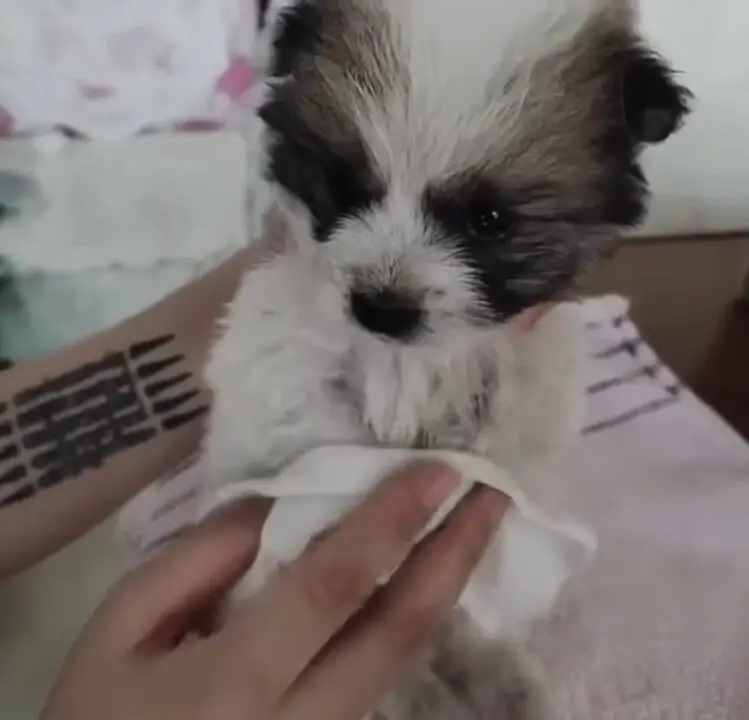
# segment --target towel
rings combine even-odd
[[[381,481],[404,466],[428,459],[440,461],[454,468],[463,479],[460,487],[435,515],[416,542],[437,527],[476,483],[493,487],[507,494],[514,501],[499,530],[466,587],[459,605],[488,638],[518,640],[526,636],[535,621],[548,614],[562,585],[588,563],[595,549],[596,540],[592,531],[574,523],[556,521],[544,515],[530,504],[510,476],[489,461],[470,455],[448,452],[427,452],[359,447],[321,447],[305,454],[285,468],[274,480],[246,481],[224,487],[204,505],[207,512],[244,498],[264,496],[277,499],[262,532],[258,555],[251,570],[235,589],[234,597],[238,599],[250,596],[259,591],[278,568],[298,557],[310,540],[335,524]]]
[[[599,548],[588,570],[565,587],[550,617],[534,628],[532,648],[547,672],[558,720],[743,720],[749,717],[749,521],[749,445],[678,380],[641,336],[629,314],[629,305],[623,298],[609,297],[585,302],[587,343],[588,415],[584,437],[558,470],[559,497],[553,508],[594,524],[599,534]]]

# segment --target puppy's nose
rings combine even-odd
[[[400,340],[407,339],[415,334],[422,322],[424,313],[419,306],[419,300],[411,296],[387,289],[379,290],[353,291],[350,296],[350,308],[352,316],[364,328],[372,333]]]

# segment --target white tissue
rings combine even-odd
[[[263,530],[258,557],[251,571],[244,577],[235,590],[235,598],[251,597],[263,586],[278,567],[297,558],[311,539],[332,525],[357,504],[383,479],[406,464],[426,460],[439,460],[452,466],[464,478],[461,486],[437,513],[421,537],[434,529],[476,482],[504,491],[514,503],[460,600],[460,606],[488,637],[507,640],[524,636],[534,621],[548,615],[563,584],[589,562],[596,548],[596,538],[591,530],[580,525],[552,520],[533,507],[507,473],[486,459],[453,452],[431,452],[354,447],[322,447],[309,452],[287,467],[273,480],[246,481],[225,486],[203,507],[206,513],[246,497],[261,496],[278,498]]]

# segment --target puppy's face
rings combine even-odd
[[[387,341],[418,345],[501,324],[531,306],[554,299],[572,284],[581,269],[625,229],[642,220],[648,192],[638,159],[645,145],[665,141],[680,125],[687,111],[688,92],[677,84],[669,67],[646,47],[635,32],[633,12],[625,0],[291,0],[270,25],[273,41],[267,94],[259,115],[266,127],[267,178],[279,189],[283,203],[336,282],[353,324]]]

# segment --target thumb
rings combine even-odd
[[[241,503],[219,513],[174,542],[116,586],[95,618],[96,631],[100,641],[112,649],[126,651],[148,648],[153,651],[170,647],[190,629],[191,622],[207,609],[217,605],[252,564],[258,550],[262,528],[270,506],[266,502]]]

